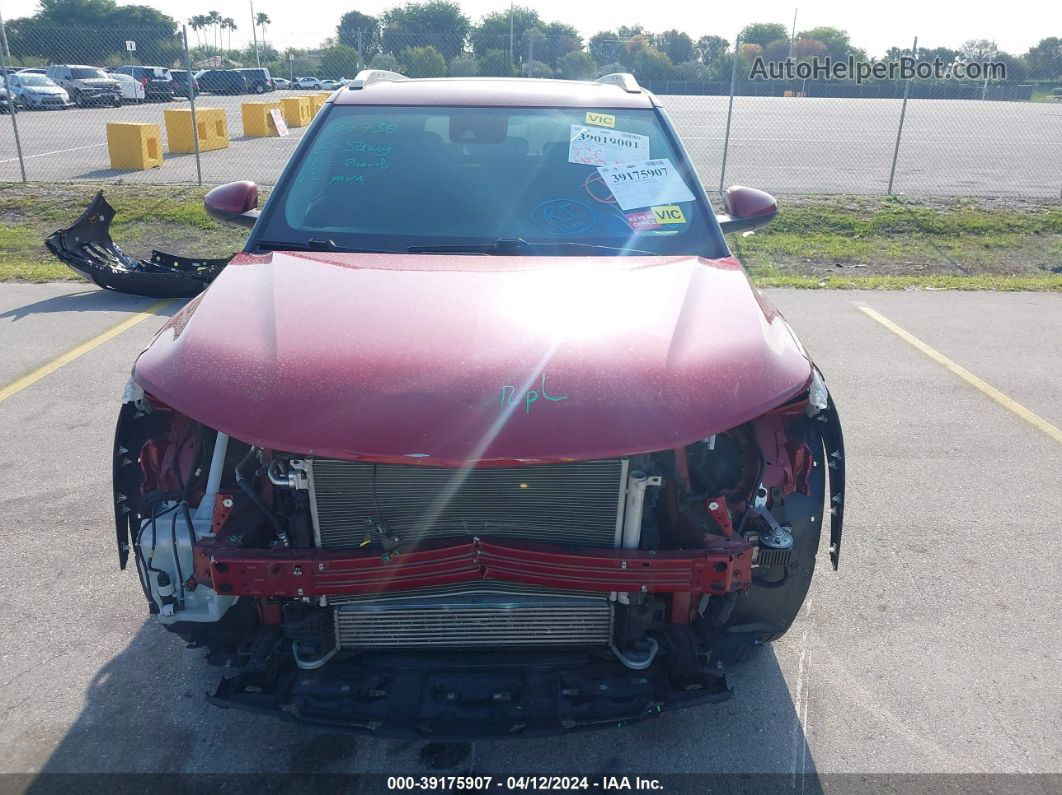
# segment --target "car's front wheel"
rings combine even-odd
[[[260,94],[264,93],[265,89],[261,84],[259,84],[255,86],[255,92],[256,94]]]

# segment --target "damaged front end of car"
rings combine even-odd
[[[755,418],[668,449],[585,460],[482,461],[459,467],[366,457],[361,460],[287,451],[235,438],[190,418],[130,381],[119,419],[114,447],[114,494],[120,564],[132,558],[152,615],[219,663],[235,669],[210,698],[212,703],[383,736],[462,737],[542,735],[642,720],[660,712],[726,698],[731,692],[724,666],[748,650],[783,634],[795,617],[810,585],[824,512],[830,516],[830,556],[835,569],[839,560],[844,503],[844,452],[838,413],[816,369],[797,394]]]

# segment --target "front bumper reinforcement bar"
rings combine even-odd
[[[272,550],[237,548],[212,539],[197,543],[194,581],[209,585],[220,594],[286,598],[377,593],[483,580],[505,581],[547,587],[606,592],[687,593],[721,594],[746,590],[751,582],[752,548],[743,541],[720,538],[701,550],[661,551],[563,547],[554,545],[503,543],[475,539],[386,556],[367,550],[282,549]]]

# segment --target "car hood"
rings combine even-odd
[[[58,86],[25,86],[21,89],[26,93],[47,94],[64,94],[66,93],[64,89]]]
[[[104,88],[109,87],[114,87],[118,85],[118,81],[111,78],[79,78],[72,81],[76,84],[80,86]]]
[[[811,373],[809,360],[783,319],[749,283],[738,262],[687,257],[529,257],[278,253],[237,256],[208,289],[168,322],[136,362],[133,379],[150,394],[184,414],[246,442],[299,454],[450,466],[602,458],[678,447],[752,419],[806,389]]]

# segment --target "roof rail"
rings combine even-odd
[[[615,85],[630,93],[641,93],[642,89],[633,74],[629,73],[611,73],[595,79],[595,82],[600,84]]]
[[[404,81],[409,79],[408,77],[396,72],[376,69],[366,69],[359,72],[354,80],[348,87],[352,90],[358,90],[369,86],[378,82],[385,82]]]

